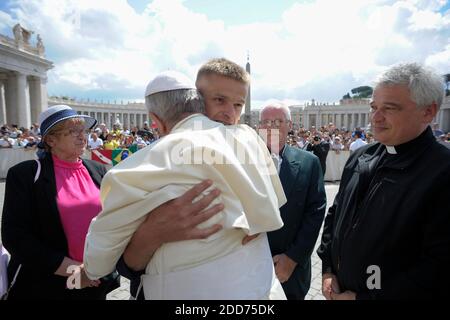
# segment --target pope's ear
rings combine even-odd
[[[149,115],[152,120],[156,125],[160,133],[163,134],[167,131],[167,128],[164,122],[154,113],[150,112]]]

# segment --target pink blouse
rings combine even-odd
[[[79,262],[83,262],[84,247],[86,235],[91,221],[101,210],[100,191],[93,181],[80,159],[75,163],[63,161],[52,154],[54,166],[57,195],[56,199],[60,217],[68,243],[69,257]]]

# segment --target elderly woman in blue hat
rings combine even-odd
[[[82,264],[85,239],[90,222],[101,210],[100,193],[100,183],[107,170],[99,163],[81,158],[87,143],[87,131],[96,125],[97,121],[89,116],[81,115],[66,105],[58,105],[49,108],[40,114],[39,119],[42,136],[38,160],[31,160],[20,163],[10,169],[7,174],[1,232],[3,245],[12,255],[8,266],[9,290],[8,299],[105,299],[107,293],[118,286],[118,278],[113,274],[99,280],[92,281],[87,278]]]

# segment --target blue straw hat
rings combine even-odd
[[[97,120],[89,116],[77,114],[77,112],[70,107],[66,105],[55,105],[43,111],[39,116],[39,120],[42,138],[46,135],[50,129],[60,122],[72,118],[80,118],[84,119],[84,124],[86,129],[91,129],[97,124]]]

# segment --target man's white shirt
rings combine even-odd
[[[367,145],[367,142],[364,141],[360,138],[357,139],[353,142],[351,143],[349,148],[352,152],[363,146]]]
[[[99,147],[103,146],[103,142],[102,139],[98,138],[97,139],[95,142],[93,139],[89,139],[88,145],[90,149],[94,150],[99,148]]]

